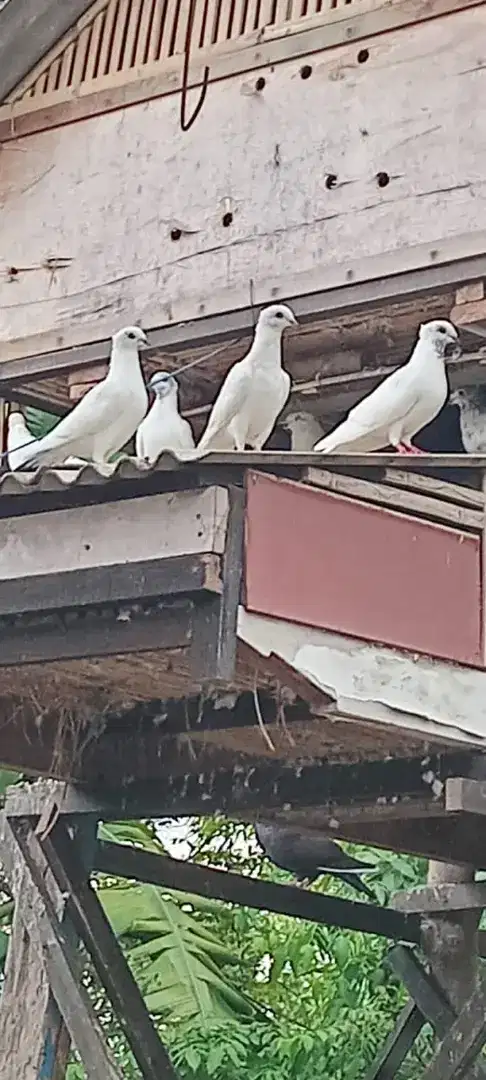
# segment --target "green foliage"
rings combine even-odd
[[[140,987],[181,1080],[315,1080],[316,1076],[332,1080],[361,1080],[392,1027],[407,995],[385,964],[389,944],[382,938],[341,930],[141,884],[95,876],[94,885]],[[250,827],[215,818],[194,821],[191,843],[193,859],[277,881],[290,877],[263,860]],[[368,879],[381,903],[397,889],[414,887],[425,879],[425,861],[348,844],[351,853],[376,862],[376,870]],[[84,981],[125,1080],[139,1080],[139,1074],[120,1027],[91,971],[86,971]],[[101,839],[134,845],[158,855],[165,851],[153,822],[127,822],[100,826]],[[398,1080],[419,1080],[431,1050],[431,1034],[424,1033],[400,1070]],[[336,879],[324,877],[312,888],[348,897],[356,895]],[[12,904],[0,906],[0,962],[5,949]],[[86,1080],[81,1064],[73,1058],[66,1080]]]
[[[60,416],[46,412],[33,407],[28,406],[23,408],[24,419],[30,432],[34,438],[42,438],[47,434],[59,423]]]
[[[127,958],[140,985],[149,1009],[156,1016],[181,1020],[198,1015],[203,1023],[218,1019],[253,1017],[257,1009],[248,996],[233,987],[226,969],[238,963],[238,957],[207,928],[201,918],[204,914],[218,917],[221,905],[200,897],[166,890],[149,884],[116,883],[99,887],[99,896],[114,931],[124,945]],[[150,826],[140,822],[103,825],[101,832],[102,838],[124,843],[129,842],[154,853],[163,854],[165,850]]]

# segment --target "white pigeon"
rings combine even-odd
[[[27,427],[24,416],[21,412],[10,412],[8,418],[7,441],[7,463],[10,471],[14,471],[22,467],[22,465],[32,448],[27,449],[26,444],[34,443],[35,439]]]
[[[38,442],[28,428],[22,412],[11,412],[8,418],[7,451],[7,460],[8,468],[12,472],[21,470],[25,461],[32,452],[32,444]],[[86,464],[86,461],[75,457],[68,457],[63,464],[81,467]],[[63,479],[73,479],[73,474],[69,472],[63,472],[58,475]]]
[[[466,453],[475,454],[486,454],[486,387],[480,385],[475,387],[461,388],[454,391],[449,398],[450,404],[458,404],[460,415],[460,425],[462,441]]]
[[[456,328],[448,320],[433,320],[420,326],[416,345],[408,362],[389,376],[369,395],[357,404],[340,425],[316,444],[314,449],[323,453],[344,452],[373,452],[390,445],[402,454],[419,454],[423,452],[411,444],[411,439],[436,416],[446,401],[448,389],[445,367],[446,357],[458,357],[461,352]]]
[[[139,350],[148,344],[145,333],[138,326],[129,326],[117,332],[113,337],[109,370],[106,378],[87,392],[70,413],[65,416],[54,429],[36,443],[27,459],[23,462],[24,467],[63,464],[69,455],[75,455],[104,466],[112,454],[121,449],[131,439],[147,410],[148,398],[139,359]]]
[[[178,384],[174,376],[167,372],[159,371],[154,374],[147,385],[155,392],[155,401],[138,428],[136,435],[136,456],[152,464],[164,450],[176,452],[194,450],[195,443],[191,426],[179,413],[178,398]]]
[[[236,450],[244,450],[247,444],[255,450],[260,450],[270,435],[289,396],[291,382],[289,374],[282,369],[282,335],[287,326],[297,325],[297,320],[290,308],[285,305],[272,305],[261,312],[256,327],[252,345],[247,355],[230,369],[223,383],[212,409],[207,426],[198,444],[198,450],[227,449],[229,435]]]
[[[324,430],[320,423],[311,413],[303,411],[299,412],[288,413],[281,422],[281,426],[290,432],[291,438],[291,451],[299,452],[312,451],[317,441],[321,439],[324,435]]]

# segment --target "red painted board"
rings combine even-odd
[[[482,666],[480,615],[481,600],[480,537],[298,483],[252,472],[247,477],[246,559],[246,607],[250,611],[467,664]]]

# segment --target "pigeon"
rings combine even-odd
[[[153,464],[164,450],[176,452],[195,449],[195,443],[190,423],[180,416],[178,404],[178,384],[174,376],[167,372],[159,371],[154,374],[148,384],[148,388],[155,391],[155,400],[151,408],[138,428],[135,441],[137,457]]]
[[[38,441],[29,430],[22,412],[10,412],[8,419],[7,450],[7,460],[8,468],[12,472],[21,470],[26,459],[32,451],[32,444]],[[85,460],[69,456],[63,464],[81,467],[86,464]],[[63,479],[72,479],[72,473],[60,472],[59,476]]]
[[[360,876],[375,869],[373,865],[358,860],[347,854],[336,842],[321,834],[313,836],[299,834],[296,829],[257,822],[255,826],[256,836],[267,857],[278,867],[293,873],[299,883],[303,885],[310,884],[322,874],[328,873],[344,881],[356,890],[367,895],[375,900],[372,892]]]
[[[7,462],[9,470],[13,472],[21,467],[29,453],[27,446],[35,441],[26,424],[24,416],[21,412],[10,412],[8,418],[7,445]]]
[[[198,450],[227,449],[229,435],[236,450],[243,451],[248,444],[252,449],[260,450],[270,435],[290,393],[291,378],[282,367],[282,334],[288,326],[297,325],[297,320],[290,308],[283,304],[270,306],[261,312],[256,327],[252,345],[247,355],[230,369],[223,383],[212,409],[207,426],[198,444]]]
[[[385,379],[374,391],[355,406],[341,424],[316,444],[314,449],[323,453],[342,452],[373,452],[391,445],[401,454],[423,454],[411,441],[412,437],[433,420],[447,400],[448,388],[445,366],[447,356],[458,357],[461,353],[457,329],[448,320],[433,320],[420,326],[416,345],[408,362]]]
[[[61,464],[72,454],[104,466],[112,454],[121,449],[135,433],[147,410],[148,399],[139,359],[139,350],[148,344],[145,333],[138,326],[129,326],[119,331],[113,336],[109,370],[106,378],[88,391],[85,395],[54,429],[36,443],[24,464],[24,468]]]
[[[459,407],[460,426],[463,445],[466,453],[477,454],[486,454],[486,386],[478,386],[465,389],[461,388],[452,392],[449,402]]]
[[[314,444],[324,436],[324,431],[318,420],[311,413],[303,411],[289,413],[281,422],[281,426],[290,432],[291,436],[291,450],[297,452],[312,451]]]

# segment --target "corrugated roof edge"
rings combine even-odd
[[[0,478],[0,496],[15,496],[44,491],[48,492],[66,491],[74,487],[108,485],[114,482],[140,480],[156,472],[171,472],[194,469],[227,466],[243,470],[261,468],[282,471],[314,466],[327,469],[348,467],[381,469],[391,467],[421,472],[425,469],[486,469],[486,455],[448,454],[424,454],[419,457],[408,458],[391,453],[353,454],[325,454],[310,452],[273,451],[227,451],[223,452],[207,451],[200,454],[195,450],[179,456],[172,452],[164,451],[154,465],[150,466],[133,457],[124,457],[113,466],[109,474],[90,463],[80,467],[43,468],[29,472],[5,472]]]

